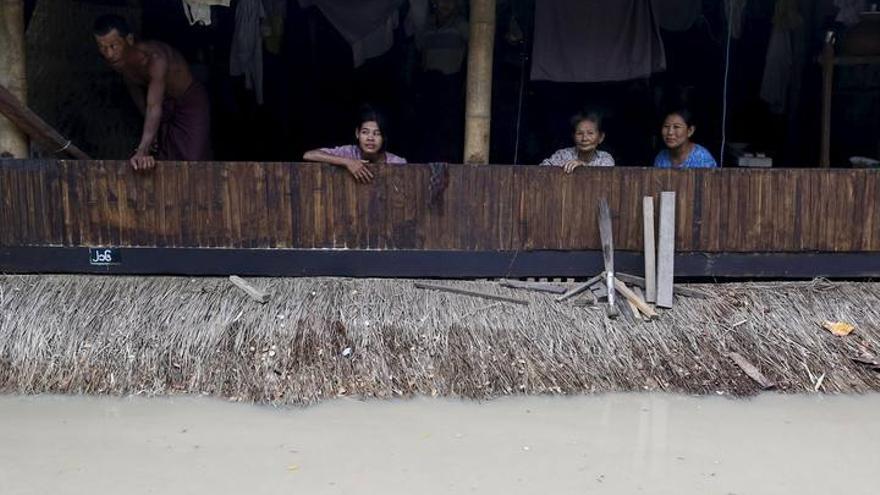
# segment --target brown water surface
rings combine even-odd
[[[449,400],[370,401],[338,400],[305,409],[279,409],[222,402],[204,398],[117,398],[0,396],[0,494],[385,494],[637,494],[880,494],[880,396],[763,396],[748,400],[649,394],[615,394],[573,398],[512,398],[483,403]]]

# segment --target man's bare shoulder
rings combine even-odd
[[[170,58],[174,55],[175,51],[171,46],[161,41],[147,40],[138,41],[134,44],[134,48],[147,53],[153,56],[157,56],[165,58]]]

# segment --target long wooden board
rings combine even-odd
[[[658,259],[656,304],[660,307],[671,308],[673,301],[674,259],[675,254],[676,192],[661,192],[660,209]]]
[[[318,164],[274,163],[159,163],[152,173],[134,173],[126,162],[104,161],[13,160],[0,162],[0,246],[95,246],[253,249],[257,248],[493,251],[577,251],[602,249],[596,219],[598,196],[606,195],[614,213],[613,236],[617,253],[644,251],[643,197],[675,190],[678,200],[675,250],[679,253],[786,253],[809,252],[846,253],[880,252],[880,171],[865,169],[843,170],[663,170],[617,167],[610,169],[580,169],[571,175],[541,167],[451,165],[442,207],[429,206],[431,167],[423,165],[378,166],[373,184],[356,184],[342,168]]]

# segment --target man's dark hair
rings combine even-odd
[[[97,36],[105,36],[115,29],[119,34],[120,36],[125,37],[132,33],[126,20],[121,16],[113,14],[105,14],[96,19],[93,26],[93,34]]]

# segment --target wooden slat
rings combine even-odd
[[[675,245],[676,192],[662,192],[660,198],[659,240],[658,249],[657,298],[656,302],[659,307],[672,308],[673,296],[674,263]]]
[[[644,257],[645,295],[647,302],[655,302],[657,289],[656,282],[656,256],[655,235],[654,212],[654,200],[653,196],[647,196],[643,198],[643,217]]]

